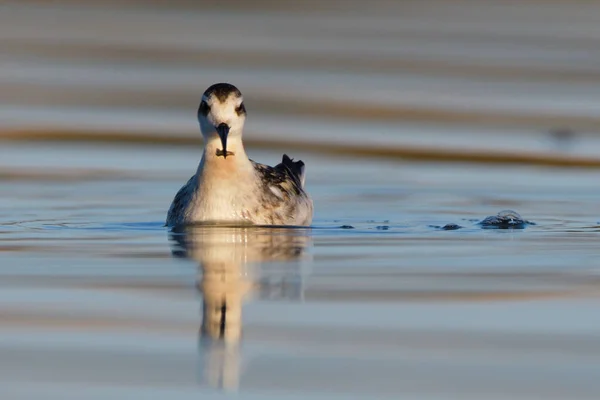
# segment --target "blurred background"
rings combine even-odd
[[[249,111],[247,140],[257,145],[296,144],[304,146],[335,145],[352,152],[364,147],[388,150],[394,156],[472,157],[487,151],[493,157],[539,157],[559,149],[584,157],[598,158],[600,50],[599,5],[589,1],[562,2],[558,1],[505,2],[481,1],[288,1],[170,1],[4,1],[0,6],[0,36],[2,41],[0,119],[3,138],[129,141],[188,143],[199,138],[195,113],[201,92],[213,82],[226,81],[237,85],[245,95]]]
[[[0,399],[216,398],[232,392],[246,399],[346,398],[467,399],[599,399],[600,393],[600,321],[598,317],[600,204],[600,2],[583,0],[247,1],[137,0],[0,0]],[[307,186],[316,206],[312,229],[195,228],[189,232],[168,233],[163,224],[172,196],[197,169],[202,143],[195,114],[202,92],[214,82],[231,82],[243,92],[248,115],[244,139],[253,160],[274,165],[284,152],[307,163]],[[515,209],[528,221],[516,229],[486,229],[477,222],[504,209]]]

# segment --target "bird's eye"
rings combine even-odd
[[[204,101],[201,101],[199,108],[199,114],[206,116],[210,110],[210,106]]]
[[[235,110],[238,116],[239,115],[246,114],[246,110],[244,105],[242,102]]]

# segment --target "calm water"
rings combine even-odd
[[[170,233],[161,225],[173,194],[196,167],[198,148],[4,144],[0,155],[3,162],[0,211],[0,285],[0,390],[5,398],[189,398],[237,391],[244,398],[394,398],[436,399],[456,398],[543,398],[595,399],[600,391],[600,323],[597,317],[599,272],[597,243],[600,228],[598,172],[572,170],[401,163],[364,159],[358,160],[301,154],[308,166],[308,184],[317,207],[312,229],[200,227],[181,233]],[[475,222],[510,207],[537,224],[522,230],[483,230]],[[275,163],[278,154],[251,149],[254,159]],[[434,226],[457,223],[464,229],[443,232]]]
[[[507,161],[600,165],[600,4],[583,0],[500,2],[461,0],[400,1],[252,2],[126,1],[0,1],[0,399],[161,399],[220,398],[232,393],[244,399],[547,399],[600,399],[600,250],[600,169],[528,167]],[[196,168],[200,154],[195,113],[201,91],[218,80],[239,85],[249,112],[246,135],[253,160],[276,164],[284,151],[307,162],[308,186],[317,211],[311,229],[200,227],[170,233],[162,224],[173,196]],[[508,208],[534,223],[522,229],[483,229],[477,222]],[[365,146],[394,151],[395,157],[351,158]],[[489,161],[492,156],[504,165],[441,163],[444,159]],[[400,155],[431,161],[412,164]],[[458,224],[459,230],[442,230],[446,224]]]

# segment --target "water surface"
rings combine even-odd
[[[182,233],[169,233],[163,225],[165,211],[174,193],[196,166],[199,149],[112,146],[7,144],[3,149],[2,202],[0,206],[1,293],[0,298],[0,388],[10,398],[99,398],[216,396],[221,391],[236,391],[245,398],[389,398],[442,399],[450,392],[462,398],[596,398],[599,392],[600,324],[597,317],[598,285],[597,243],[599,231],[597,172],[540,168],[401,163],[363,159],[359,161],[307,153],[298,155],[307,162],[308,185],[317,207],[313,228],[295,229],[197,227]],[[537,223],[520,230],[485,230],[476,222],[508,207]],[[254,159],[275,163],[279,154],[249,149]],[[464,228],[446,232],[435,227],[450,222]]]
[[[524,1],[518,2],[445,1],[211,2],[104,1],[98,2],[4,0],[0,8],[0,399],[215,398],[231,393],[246,399],[558,399],[599,399],[600,391],[599,251],[600,79],[600,8],[592,1]],[[307,185],[316,206],[311,228],[195,227],[179,233],[164,228],[165,213],[175,193],[195,170],[202,150],[195,115],[201,91],[218,80],[234,83],[243,91],[248,111],[246,138],[253,160],[274,165],[284,152],[307,163]],[[515,210],[533,224],[517,229],[483,229],[480,221],[503,210]]]

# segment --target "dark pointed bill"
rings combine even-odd
[[[223,147],[222,151],[221,149],[217,149],[216,154],[218,158],[218,156],[222,156],[226,159],[228,155],[234,155],[234,153],[229,151],[227,151],[227,139],[230,128],[227,124],[223,123],[221,123],[216,129],[221,141]]]

